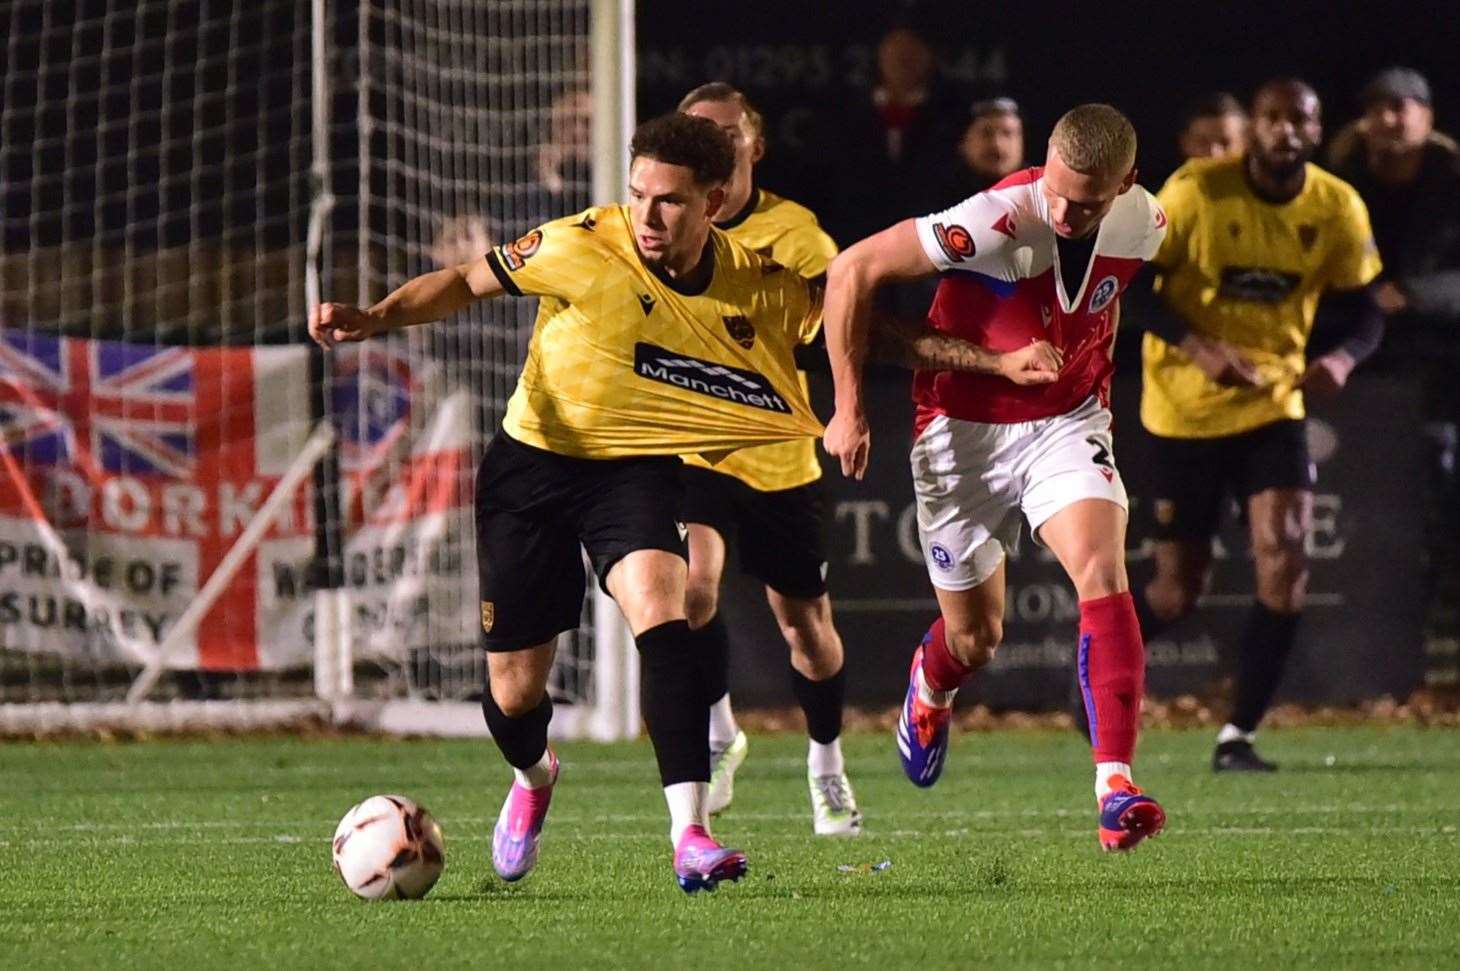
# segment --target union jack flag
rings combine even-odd
[[[97,477],[104,473],[193,478],[197,455],[195,416],[195,359],[191,350],[113,342],[74,340],[19,331],[0,331],[0,445],[28,465],[72,464]]]

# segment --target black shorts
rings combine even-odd
[[[1152,435],[1150,462],[1155,536],[1158,540],[1202,542],[1211,538],[1219,529],[1223,504],[1229,498],[1236,499],[1245,516],[1246,499],[1268,489],[1314,489],[1317,474],[1308,450],[1304,420],[1282,420],[1241,434],[1204,439],[1179,439]]]
[[[665,550],[687,559],[683,526],[675,517],[683,495],[677,456],[598,460],[573,458],[525,445],[499,431],[485,452],[476,479],[475,506],[483,643],[488,651],[510,651],[535,646],[579,625],[586,588],[581,549],[585,549],[601,584],[612,566],[630,552],[643,549]]]
[[[716,530],[738,553],[741,570],[787,598],[812,600],[826,593],[827,552],[823,518],[824,510],[823,490],[819,480],[794,488],[768,492],[758,491],[730,475],[695,466],[683,466],[685,497],[681,515],[685,522],[706,525]]]

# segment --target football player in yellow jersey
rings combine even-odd
[[[1243,157],[1189,162],[1172,176],[1158,196],[1169,221],[1169,232],[1155,259],[1159,300],[1143,344],[1142,424],[1155,438],[1156,577],[1146,586],[1140,612],[1147,637],[1192,610],[1210,575],[1212,542],[1227,495],[1240,501],[1250,531],[1257,595],[1240,646],[1235,698],[1229,720],[1220,732],[1212,766],[1218,771],[1269,771],[1276,768],[1253,750],[1255,729],[1269,706],[1295,641],[1308,575],[1304,546],[1311,524],[1315,471],[1306,447],[1304,395],[1335,393],[1378,344],[1384,322],[1368,288],[1381,269],[1364,203],[1347,183],[1309,163],[1321,136],[1319,99],[1307,83],[1282,78],[1261,86],[1252,103],[1251,144]],[[1305,353],[1316,316],[1343,339],[1337,348],[1309,361]]]
[[[790,649],[791,689],[804,713],[809,737],[808,773],[814,832],[823,835],[858,835],[862,819],[846,771],[840,743],[845,690],[842,642],[834,625],[826,582],[827,558],[821,469],[812,439],[798,440],[739,450],[714,467],[698,456],[686,455],[684,517],[689,529],[689,573],[686,614],[697,638],[711,710],[711,813],[721,812],[732,802],[734,774],[746,755],[747,739],[734,720],[728,688],[729,639],[718,609],[719,590],[726,560],[727,540],[734,540],[742,570],[765,584],[767,600]],[[806,278],[821,279],[838,248],[808,209],[756,186],[753,169],[764,153],[763,119],[740,91],[721,81],[694,88],[679,104],[680,111],[714,121],[732,139],[737,163],[715,224],[733,238]]]
[[[782,271],[710,228],[734,165],[733,149],[716,124],[675,113],[647,122],[633,135],[629,205],[597,208],[543,226],[473,262],[416,277],[369,309],[326,303],[311,314],[310,333],[325,346],[449,316],[473,301],[505,294],[540,296],[539,315],[518,386],[477,474],[476,505],[482,622],[490,678],[482,706],[494,739],[517,775],[493,832],[493,867],[507,881],[523,878],[533,867],[559,764],[546,740],[552,706],[546,688],[557,634],[578,626],[584,590],[580,542],[629,623],[641,655],[643,711],[669,804],[676,879],[688,893],[741,877],[747,869],[745,854],[722,846],[709,835],[707,717],[685,614],[685,528],[675,517],[682,493],[677,455],[815,435],[819,429],[797,379],[791,348],[820,325],[820,296],[798,275]]]
[[[604,206],[546,224],[478,260],[415,277],[369,309],[328,302],[310,310],[309,333],[324,348],[447,317],[474,301],[507,294],[539,297],[539,311],[526,361],[502,425],[478,468],[475,498],[482,626],[489,681],[482,705],[491,734],[516,775],[493,833],[493,866],[505,880],[519,880],[533,868],[559,765],[546,740],[552,705],[546,690],[557,634],[578,626],[585,586],[580,549],[586,548],[601,586],[618,602],[640,650],[642,708],[669,806],[676,878],[688,893],[741,877],[747,869],[745,854],[715,842],[708,831],[708,713],[685,614],[686,557],[679,454],[729,452],[741,447],[816,435],[820,429],[799,383],[792,350],[820,327],[820,290],[711,228],[734,165],[734,148],[714,123],[677,113],[646,122],[633,135],[628,206]],[[947,367],[994,370],[1020,354],[994,355],[942,335],[911,336],[893,346],[939,352]]]

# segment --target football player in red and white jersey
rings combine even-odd
[[[1128,119],[1109,105],[1086,104],[1063,115],[1051,134],[1045,166],[1026,169],[941,213],[901,222],[845,250],[830,267],[825,322],[837,407],[823,441],[846,475],[863,476],[871,441],[860,387],[872,297],[881,283],[945,274],[929,314],[933,326],[995,352],[1042,346],[1048,353],[1029,355],[1028,367],[1037,377],[924,370],[915,374],[916,432],[911,458],[921,543],[941,611],[914,655],[897,740],[906,775],[921,787],[935,783],[944,765],[953,695],[972,673],[990,661],[1003,633],[1006,552],[1017,542],[1021,512],[1037,540],[1054,553],[1075,586],[1081,603],[1077,672],[1091,727],[1101,845],[1108,850],[1127,850],[1164,827],[1165,811],[1133,784],[1131,770],[1144,684],[1144,649],[1123,563],[1128,499],[1113,459],[1108,395],[1119,294],[1163,241],[1166,219],[1151,195],[1135,184],[1136,135]]]

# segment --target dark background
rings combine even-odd
[[[1306,77],[1322,95],[1330,131],[1356,115],[1355,93],[1374,70],[1396,62],[1420,69],[1433,83],[1439,129],[1453,129],[1460,104],[1460,13],[1454,4],[1422,2],[1391,8],[1359,3],[1042,4],[640,0],[637,23],[640,117],[671,109],[688,89],[711,79],[729,80],[746,90],[768,117],[769,154],[760,167],[761,183],[812,207],[843,246],[887,222],[957,200],[938,195],[934,184],[874,185],[857,160],[867,141],[850,119],[865,109],[879,38],[893,25],[918,28],[937,49],[956,128],[974,95],[1009,94],[1024,107],[1028,163],[1040,162],[1049,126],[1073,103],[1111,101],[1131,117],[1140,133],[1142,182],[1154,191],[1176,164],[1175,132],[1182,107],[1202,92],[1226,88],[1245,98],[1260,81],[1279,74]],[[237,314],[193,278],[197,300],[113,313],[95,306],[106,266],[63,267],[54,316],[24,325],[98,336],[202,342],[299,339],[297,277],[284,254],[303,243],[310,186],[309,6],[289,0],[181,0],[130,12],[100,0],[0,2],[0,98],[8,122],[0,133],[0,255],[78,243],[82,253],[178,251],[203,264],[237,252],[280,255],[277,284],[252,276],[234,288]],[[1360,374],[1348,395],[1325,412],[1339,445],[1320,467],[1320,513],[1333,513],[1315,553],[1315,601],[1288,691],[1290,696],[1341,701],[1384,692],[1404,694],[1419,682],[1420,464],[1414,395],[1397,379]],[[860,485],[830,474],[833,590],[849,652],[850,698],[861,703],[895,703],[910,647],[934,615],[925,574],[901,549],[912,534],[897,528],[912,498],[904,458],[911,418],[904,375],[873,376],[877,423],[873,475]],[[992,705],[1060,705],[1074,636],[1071,592],[1058,572],[1027,543],[1011,574],[1009,648],[974,693]],[[1210,688],[1219,673],[1251,580],[1240,533],[1230,532],[1211,610],[1151,646],[1151,687],[1158,693]],[[733,682],[742,703],[789,703],[782,643],[754,586],[732,577],[726,599],[737,651]],[[332,136],[337,232],[354,232],[357,138],[351,81],[355,4],[331,4],[338,96]],[[1141,447],[1127,340],[1116,395],[1118,457],[1135,501],[1131,547],[1135,573],[1142,571]],[[0,319],[9,319],[27,290],[6,280]],[[508,233],[529,229],[518,214],[496,213]],[[163,59],[181,66],[163,80],[155,71]],[[825,382],[817,381],[817,402],[826,412]]]
[[[768,117],[769,151],[760,168],[764,183],[813,207],[835,231],[860,200],[845,193],[856,174],[841,171],[840,160],[846,153],[840,121],[873,81],[877,40],[893,25],[912,26],[932,42],[951,87],[963,95],[1001,91],[1017,98],[1024,110],[1028,159],[1037,164],[1051,124],[1069,107],[1085,101],[1109,101],[1129,114],[1141,138],[1140,162],[1144,184],[1156,189],[1177,163],[1175,132],[1180,111],[1192,98],[1215,89],[1230,90],[1245,100],[1263,79],[1294,74],[1311,82],[1324,100],[1326,124],[1333,130],[1356,115],[1358,88],[1378,69],[1398,62],[1426,73],[1435,91],[1438,127],[1443,131],[1460,107],[1460,12],[1453,3],[1420,2],[1393,6],[1353,3],[1103,3],[793,2],[677,3],[642,0],[637,21],[640,117],[672,109],[682,94],[706,80],[729,80],[747,92]]]
[[[1333,132],[1358,114],[1357,91],[1374,71],[1397,62],[1420,69],[1432,82],[1440,130],[1460,107],[1460,13],[1454,5],[1414,3],[1393,16],[1376,6],[1339,3],[1103,4],[801,3],[671,4],[642,2],[638,24],[640,118],[671,109],[686,90],[709,80],[728,80],[745,90],[767,117],[768,153],[757,172],[761,184],[811,206],[843,247],[873,229],[920,210],[888,208],[886,195],[930,210],[958,200],[916,197],[916,188],[865,184],[856,159],[857,116],[874,81],[876,41],[893,25],[917,28],[938,52],[947,88],[960,106],[994,93],[1012,95],[1024,110],[1027,165],[1040,163],[1048,131],[1060,114],[1080,101],[1110,101],[1130,116],[1139,134],[1141,181],[1154,192],[1178,163],[1175,136],[1183,107],[1205,91],[1227,89],[1245,101],[1259,83],[1276,75],[1298,75],[1313,84],[1323,98],[1326,127]],[[1382,694],[1406,695],[1422,681],[1422,448],[1417,400],[1400,378],[1360,374],[1340,401],[1315,409],[1314,438],[1322,453],[1311,604],[1282,698],[1343,703]],[[827,467],[831,539],[830,589],[847,648],[849,698],[853,703],[892,705],[900,698],[910,651],[936,613],[909,512],[912,497],[906,455],[912,421],[905,376],[886,371],[872,376],[875,448],[868,480],[855,484]],[[1059,708],[1068,697],[1077,612],[1074,594],[1060,569],[1026,537],[1019,556],[1011,562],[1006,641],[997,661],[965,694],[994,707]],[[1253,590],[1244,529],[1229,519],[1214,585],[1202,612],[1148,646],[1149,688],[1159,696],[1218,691]],[[732,690],[742,705],[789,704],[784,647],[757,583],[734,575],[733,558],[721,610],[733,630]],[[1116,397],[1117,458],[1134,501],[1129,556],[1134,581],[1145,578],[1149,520],[1142,503],[1144,440],[1137,418],[1139,350],[1129,333],[1121,343]],[[820,411],[830,404],[828,381],[812,382]]]

